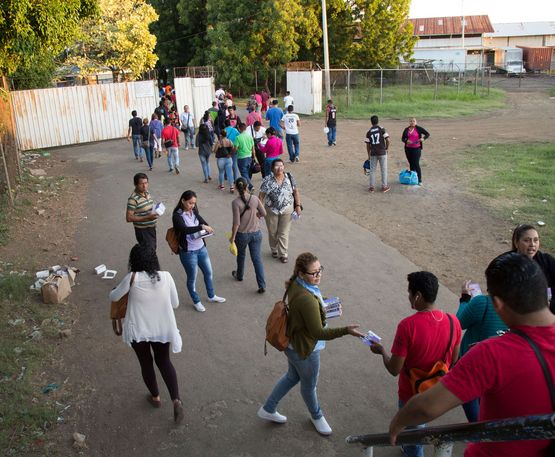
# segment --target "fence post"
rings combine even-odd
[[[368,447],[363,449],[363,457],[373,457],[373,447]]]
[[[478,68],[476,68],[475,73],[474,91],[474,95],[476,96],[477,94],[478,76]]]
[[[461,70],[459,69],[458,77],[457,88],[457,94],[459,97],[460,93],[460,88],[461,76],[462,78],[461,74]]]
[[[350,79],[351,71],[349,68],[347,71],[347,107],[349,107],[351,103],[350,83]]]
[[[409,98],[412,98],[412,94],[413,80],[413,71],[414,70],[410,69],[410,75],[409,92]]]
[[[381,69],[380,72],[380,104],[383,104],[383,69]]]
[[[0,150],[2,158],[3,165],[5,173],[6,181],[6,185],[10,201],[12,207],[14,207],[14,199],[13,197],[11,185],[9,173],[6,160],[5,157],[3,144],[0,141]]]
[[[435,78],[434,95],[434,100],[438,99],[437,98],[438,86],[438,70],[435,70]]]
[[[434,457],[452,457],[453,443],[449,442],[441,442],[435,446],[434,449]]]
[[[491,69],[489,69],[488,72],[488,83],[487,90],[488,98],[490,95],[491,78]]]

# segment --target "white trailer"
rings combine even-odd
[[[425,63],[431,66],[435,71],[464,71],[466,66],[466,50],[461,48],[426,49],[422,49],[414,48],[412,58],[415,64]]]
[[[494,64],[498,71],[506,73],[509,75],[517,75],[525,73],[523,61],[523,50],[519,48],[502,47],[502,48],[495,49],[495,53]]]

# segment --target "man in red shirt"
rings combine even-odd
[[[480,421],[552,413],[555,405],[551,403],[548,385],[540,364],[530,344],[516,332],[523,332],[537,345],[545,360],[552,377],[555,377],[555,317],[549,310],[547,299],[547,282],[537,263],[523,255],[511,252],[502,255],[493,260],[486,270],[487,287],[496,311],[512,332],[480,342],[463,356],[456,366],[433,387],[425,392],[414,397],[399,411],[390,424],[391,443],[395,443],[397,435],[407,426],[433,420],[453,408],[480,396]],[[469,444],[465,451],[465,457],[538,457],[551,455],[547,449],[550,443],[545,439],[507,442],[484,442]]]
[[[170,174],[175,168],[175,173],[178,174],[180,173],[179,167],[180,163],[179,158],[179,148],[180,144],[179,139],[179,130],[170,123],[170,119],[166,117],[164,120],[164,128],[161,135],[162,143],[166,151],[168,164]]]
[[[388,355],[382,345],[374,343],[371,347],[373,353],[382,355],[384,365],[388,372],[394,376],[399,375],[398,393],[400,408],[414,395],[408,372],[415,367],[428,373],[437,361],[444,361],[449,367],[458,357],[462,331],[459,323],[456,317],[435,308],[435,302],[439,286],[437,277],[430,272],[422,271],[411,273],[407,276],[408,282],[408,298],[412,309],[417,310],[414,314],[402,320],[398,325],[391,351],[392,355]],[[403,454],[407,457],[424,457],[423,446],[403,446]],[[422,421],[410,425],[418,425],[426,423]]]

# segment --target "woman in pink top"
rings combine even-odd
[[[420,126],[418,126],[415,118],[411,118],[409,121],[409,125],[403,132],[401,140],[405,145],[405,152],[411,171],[415,171],[418,176],[419,185],[422,185],[422,177],[419,162],[421,157],[422,145],[423,141],[427,139],[430,135],[425,129]]]
[[[264,176],[270,175],[272,167],[272,162],[276,159],[282,154],[283,150],[283,145],[281,139],[277,136],[274,127],[269,127],[266,131],[266,135],[268,139],[265,145],[260,144],[258,145],[259,149],[263,152],[265,156],[264,165]]]

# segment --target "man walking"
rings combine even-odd
[[[250,177],[250,168],[255,156],[254,139],[246,130],[246,125],[243,123],[239,123],[238,128],[240,133],[236,138],[233,143],[236,150],[237,161],[240,174],[247,182],[249,191],[253,191],[254,187],[251,182]]]
[[[194,117],[190,110],[189,106],[185,105],[184,110],[180,115],[180,119],[181,129],[184,134],[185,142],[185,149],[188,150],[190,145],[191,149],[195,147],[194,136],[195,132]]]
[[[129,124],[127,136],[127,141],[132,141],[133,150],[134,154],[136,160],[142,160],[141,145],[142,137],[140,131],[143,124],[142,119],[137,116],[137,111],[133,110],[131,114],[132,118],[129,120]]]
[[[384,128],[380,127],[378,116],[375,115],[371,117],[372,128],[367,132],[365,141],[370,164],[369,175],[370,173],[369,184],[369,192],[373,193],[375,190],[375,173],[377,168],[377,164],[379,163],[381,172],[382,192],[388,192],[390,189],[387,179],[387,155],[390,142],[389,141],[389,135]]]
[[[271,108],[267,111],[266,116],[266,120],[269,120],[270,127],[273,127],[276,132],[276,136],[283,140],[283,135],[282,131],[281,122],[283,116],[283,112],[278,107],[278,100],[273,100],[271,104]]]
[[[166,150],[168,164],[170,173],[175,170],[176,175],[180,173],[179,167],[180,163],[179,158],[179,132],[177,128],[170,124],[170,119],[166,118],[164,121],[164,128],[162,131],[162,140],[164,147]]]
[[[294,100],[289,91],[286,91],[286,95],[283,100],[284,102],[284,108],[283,112],[286,113],[288,109],[288,107],[294,105]]]
[[[151,139],[153,140],[154,156],[157,158],[161,157],[162,148],[161,135],[163,128],[163,124],[159,119],[157,114],[153,113],[151,117],[151,121],[149,126],[151,131]]]
[[[136,239],[140,245],[149,246],[156,250],[156,221],[158,214],[153,212],[154,202],[148,190],[149,185],[148,176],[143,173],[137,173],[133,178],[135,187],[134,191],[128,199],[126,213],[126,221],[133,223]]]
[[[555,364],[555,317],[548,308],[546,280],[538,263],[524,255],[512,252],[500,255],[491,262],[486,270],[487,289],[497,313],[511,330],[502,336],[488,339],[477,344],[461,358],[455,366],[433,387],[421,394],[414,396],[394,417],[389,428],[392,445],[399,433],[407,426],[428,422],[456,407],[475,398],[480,398],[480,409],[479,420],[484,421],[532,415],[552,414],[555,406],[552,402],[548,378],[553,377]],[[549,440],[526,440],[506,442],[479,442],[468,444],[464,453],[465,457],[492,456],[515,457],[537,457],[553,455]]]
[[[328,146],[330,147],[336,145],[336,117],[337,109],[333,103],[334,102],[330,99],[327,103],[325,117],[325,126],[328,130],[327,134]]]
[[[408,298],[412,309],[417,310],[414,314],[402,320],[398,325],[391,350],[390,356],[381,344],[375,343],[370,347],[373,353],[381,355],[386,369],[393,376],[399,376],[398,386],[399,408],[406,404],[415,393],[410,374],[412,369],[418,369],[424,372],[429,372],[436,363],[441,360],[449,366],[458,358],[462,332],[460,324],[456,316],[446,313],[434,307],[439,285],[437,277],[430,272],[421,271],[411,273],[407,276],[408,282]],[[403,456],[408,457],[424,457],[423,446],[403,446]],[[419,422],[415,426],[425,423]]]
[[[283,115],[282,124],[285,129],[286,137],[286,141],[289,157],[291,163],[299,162],[300,148],[300,141],[298,128],[300,125],[300,120],[298,115],[293,112],[294,108],[292,104],[287,107],[287,114]]]

